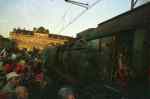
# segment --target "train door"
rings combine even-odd
[[[145,63],[147,64],[145,64],[149,70],[148,69],[149,73],[149,77],[150,75],[150,40],[149,42],[150,36],[150,29],[147,29],[146,37],[144,38],[146,38],[145,41],[144,46],[145,44],[144,48],[145,46]]]
[[[149,47],[148,48],[149,44],[149,31],[148,33],[147,28],[142,28],[144,29],[137,29],[134,33],[134,38],[133,53],[133,66],[136,72],[136,75],[137,79],[143,79],[141,78],[145,77],[146,72],[148,65],[148,61],[149,63],[148,59],[149,55],[148,57],[149,49],[148,51]]]
[[[115,45],[116,39],[114,35],[111,36],[102,38],[101,38],[99,42],[100,59],[100,61],[99,61],[101,66],[100,67],[101,78],[104,80],[105,80],[109,81],[113,79],[114,64],[114,59],[115,59],[114,57],[115,47],[116,49]]]
[[[147,33],[147,44],[148,54],[146,55],[148,55],[147,59],[150,59],[150,40],[149,42],[150,36],[150,28],[149,31]],[[148,60],[148,64],[150,67],[150,60]]]

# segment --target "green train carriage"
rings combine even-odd
[[[45,63],[44,65],[46,69],[49,76],[57,80],[69,80],[83,82],[89,82],[89,83],[100,80],[112,81],[116,80],[116,73],[120,65],[124,65],[128,72],[128,79],[142,79],[148,76],[147,72],[150,65],[149,59],[150,57],[150,40],[149,42],[150,34],[150,15],[149,11],[150,7],[150,2],[133,10],[122,14],[111,19],[105,22],[99,24],[97,28],[85,30],[77,35],[77,40],[69,44],[63,46],[51,47],[45,50]],[[119,64],[120,55],[122,55],[121,60],[121,64]]]

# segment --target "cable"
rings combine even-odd
[[[66,20],[65,19],[65,18],[69,11],[70,11],[71,7],[71,4],[64,13],[59,22],[57,23],[56,28],[60,27],[61,23]],[[63,27],[64,27],[64,26],[63,25]]]
[[[84,3],[75,1],[69,0],[65,0],[65,1],[73,4],[78,6],[83,7],[87,9],[88,9],[88,5],[89,7],[88,3]]]
[[[88,10],[92,8],[98,3],[103,0],[98,0],[96,1],[90,6],[89,7],[89,8],[84,10],[80,13],[71,21],[64,27],[60,29],[59,33],[63,32],[63,31],[71,25],[76,21]]]

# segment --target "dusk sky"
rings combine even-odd
[[[69,3],[67,3],[63,0],[0,0],[0,35],[4,35],[4,36],[8,37],[9,31],[12,31],[13,28],[19,28],[17,27],[23,28],[27,28],[25,29],[32,30],[34,26],[35,27],[43,26],[48,29],[49,29],[51,33],[65,35],[71,36],[75,36],[76,34],[77,33],[89,28],[97,27],[97,23],[98,24],[113,17],[129,10],[130,6],[129,1],[131,0],[102,0],[96,5],[92,8],[87,11],[87,12],[71,25],[63,31],[60,33],[61,28],[65,27],[70,21],[78,15],[81,11],[85,10],[84,8],[73,5]],[[87,2],[91,5],[98,0],[75,0],[73,1]]]

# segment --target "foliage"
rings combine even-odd
[[[34,31],[38,33],[49,33],[49,30],[44,28],[42,25],[41,27],[37,28],[34,27],[33,30]]]
[[[15,41],[8,39],[10,38],[5,38],[1,36],[0,35],[0,40],[1,44],[0,42],[0,48],[3,49],[3,48],[10,49],[15,49],[16,48],[16,44]]]

